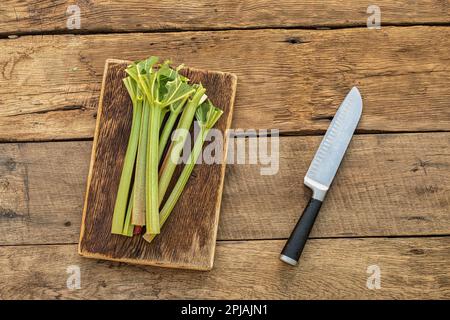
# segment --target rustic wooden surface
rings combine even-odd
[[[343,164],[336,178],[333,190],[328,196],[312,234],[313,237],[353,237],[435,235],[445,235],[450,229],[450,219],[448,219],[450,166],[450,133],[358,135],[354,137]],[[68,142],[20,143],[0,144],[0,191],[2,195],[0,209],[4,217],[0,226],[0,245],[30,244],[77,243],[79,234],[82,208],[92,144],[89,140]],[[280,153],[279,174],[272,176],[260,176],[261,165],[227,165],[218,238],[222,240],[273,239],[286,238],[306,203],[310,192],[302,183],[301,172],[306,172],[314,152],[320,142],[321,136],[294,136],[280,138]],[[279,219],[273,219],[273,212],[279,212]]]
[[[95,134],[85,202],[83,212],[79,249],[80,254],[87,257],[148,265],[200,270],[211,270],[213,263],[225,170],[225,160],[227,156],[227,138],[224,139],[222,157],[220,164],[196,166],[191,177],[159,236],[149,243],[141,237],[125,237],[111,234],[111,225],[116,197],[131,128],[132,112],[131,102],[122,80],[126,75],[125,70],[129,63],[121,60],[107,60],[102,87]],[[222,110],[223,114],[214,128],[221,131],[224,137],[231,124],[237,80],[233,74],[219,72],[184,69],[183,73],[193,83],[202,83],[207,89],[208,97],[214,105]],[[177,172],[173,177],[177,179]]]
[[[236,111],[233,117],[233,128],[277,128],[286,133],[299,134],[315,134],[323,132],[328,127],[329,121],[350,87],[358,84],[364,99],[364,115],[359,126],[359,132],[392,132],[449,130],[450,116],[448,84],[450,80],[448,50],[450,46],[450,29],[446,27],[386,27],[380,30],[357,28],[334,30],[234,30],[222,32],[197,32],[89,35],[76,36],[66,35],[25,36],[17,39],[0,39],[0,87],[2,91],[0,102],[0,140],[45,140],[91,138],[94,132],[95,118],[104,63],[107,58],[138,59],[152,54],[201,69],[229,71],[236,74],[240,80],[236,98]],[[426,106],[427,116],[422,115]]]
[[[128,2],[91,1],[81,1],[82,29],[66,30],[66,11],[69,1],[31,3],[19,1],[5,1],[0,9],[0,141],[0,206],[0,298],[276,298],[375,298],[450,299],[450,237],[449,146],[450,140],[449,1],[430,0],[418,2],[378,1],[382,11],[382,30],[365,29],[367,3],[359,0],[335,1],[254,1],[239,5],[234,1],[175,5],[171,1],[151,3],[150,18]],[[260,176],[260,165],[231,165],[227,167],[214,270],[205,273],[129,265],[81,258],[76,251],[101,79],[105,60],[112,55],[116,58],[135,59],[155,54],[198,68],[234,72],[240,79],[236,100],[233,128],[277,128],[281,130],[279,175]],[[361,88],[365,105],[362,121],[314,229],[299,266],[293,269],[278,261],[277,256],[309,194],[301,180],[336,107],[353,84]],[[67,268],[70,264],[81,267],[81,290],[70,290],[66,288]],[[366,286],[369,265],[379,265],[381,272],[381,290],[369,290]]]
[[[129,1],[94,0],[74,2],[69,0],[57,1],[46,0],[32,3],[19,0],[5,0],[1,9],[0,34],[44,33],[67,32],[66,23],[68,15],[66,12],[69,5],[78,4],[83,18],[81,32],[125,32],[138,31],[226,29],[232,28],[307,27],[365,26],[368,15],[367,8],[371,4],[363,0],[298,1],[294,0],[254,0],[250,1],[230,0],[202,0],[181,2],[176,0],[154,1],[142,11],[143,4]],[[383,23],[389,25],[436,24],[450,22],[450,7],[447,0],[426,0],[404,3],[400,1],[379,0],[375,3],[382,9]]]
[[[98,299],[169,299],[178,298],[279,299],[322,299],[331,298],[338,299],[425,298],[429,299],[450,298],[448,253],[450,249],[450,243],[447,237],[432,238],[376,239],[313,239],[308,242],[298,268],[293,268],[276,259],[285,241],[275,240],[218,242],[214,269],[210,273],[128,265],[112,262],[80,258],[76,252],[76,245],[54,245],[3,247],[0,259],[1,270],[0,299],[20,298],[79,299],[89,298]],[[367,267],[378,264],[382,273],[382,290],[367,290]],[[66,288],[67,266],[79,265],[81,273],[81,290],[70,290]]]

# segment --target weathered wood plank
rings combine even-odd
[[[87,299],[189,299],[198,298],[211,299],[215,298],[232,299],[450,299],[450,237],[435,238],[379,239],[333,239],[309,240],[298,267],[290,267],[278,260],[278,255],[285,241],[262,241],[218,242],[214,269],[209,272],[197,272],[128,265],[104,261],[104,262],[78,257],[75,245],[67,245],[3,247],[0,259],[0,299]],[[67,268],[74,265],[79,266],[81,275],[81,289],[69,290],[67,286]],[[372,265],[379,266],[381,273],[381,289],[371,290],[367,289],[368,269]]]
[[[119,1],[95,0],[74,2],[65,0],[56,2],[48,0],[39,2],[12,0],[2,2],[0,21],[0,34],[14,34],[52,32],[98,32],[176,30],[278,27],[351,26],[365,26],[368,16],[367,9],[370,3],[362,0],[347,0],[343,1],[331,0],[324,2],[319,1],[271,0],[254,0],[250,2],[234,0],[218,1],[205,1],[207,0],[181,2],[173,0],[165,1]],[[382,24],[415,24],[446,23],[450,22],[449,1],[429,0],[406,4],[398,1],[380,0],[375,3],[381,8]],[[77,4],[80,9],[80,29],[71,30],[67,29],[67,20],[73,13],[67,13],[69,5]]]
[[[433,131],[450,130],[450,71],[448,73],[450,40],[450,27],[391,27],[380,30],[346,29],[329,31],[287,30],[252,30],[246,31],[125,34],[81,36],[32,36],[1,40],[0,65],[0,140],[30,140],[92,137],[103,66],[106,58],[139,59],[151,54],[173,58],[174,62],[203,69],[229,71],[238,75],[239,82],[233,128],[279,128],[282,132],[315,133],[326,129],[333,114],[347,92],[355,84],[360,88],[364,101],[364,110],[359,131]]]
[[[363,135],[354,136],[310,236],[315,237],[413,235],[442,234],[450,234],[450,188],[446,182],[450,180],[450,152],[448,148],[450,141],[450,133],[429,133],[425,134]],[[236,165],[228,167],[223,200],[223,211],[219,232],[222,239],[257,239],[286,238],[309,200],[310,190],[303,185],[303,179],[322,137],[281,137],[280,142],[280,163],[279,172],[273,176],[260,174],[260,169],[268,165]]]
[[[21,144],[0,144],[0,243],[4,244],[25,243],[62,243],[78,241],[85,188],[92,146],[90,141],[85,142]]]
[[[356,135],[352,143],[312,232],[313,237],[377,236],[401,235],[438,235],[450,233],[450,190],[447,183],[450,179],[450,153],[448,149],[450,133],[429,133],[421,134]],[[0,244],[36,244],[78,242],[82,208],[91,149],[91,142],[24,143],[0,144]],[[260,176],[261,165],[227,165],[218,239],[267,239],[287,237],[308,200],[309,190],[303,186],[302,180],[321,137],[309,136],[305,137],[281,137],[279,172],[272,176]]]

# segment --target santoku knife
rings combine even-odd
[[[313,195],[291,234],[280,256],[281,260],[291,265],[297,264],[311,230],[326,194],[329,189],[335,175],[360,119],[362,111],[362,98],[357,88],[353,87],[346,97],[337,111],[311,163],[307,173],[304,179],[304,184],[313,190]]]

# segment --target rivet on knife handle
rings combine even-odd
[[[348,94],[337,111],[311,163],[307,173],[304,179],[304,184],[312,189],[313,193],[312,197],[296,225],[283,250],[280,256],[281,260],[291,265],[296,265],[299,259],[326,194],[331,184],[360,119],[362,111],[362,99],[358,90],[355,86]]]

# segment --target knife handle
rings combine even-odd
[[[312,198],[311,198],[308,204],[304,210],[302,215],[298,221],[296,225],[284,247],[281,253],[280,258],[282,261],[295,266],[299,259],[309,235],[317,216],[322,204],[322,201]]]

